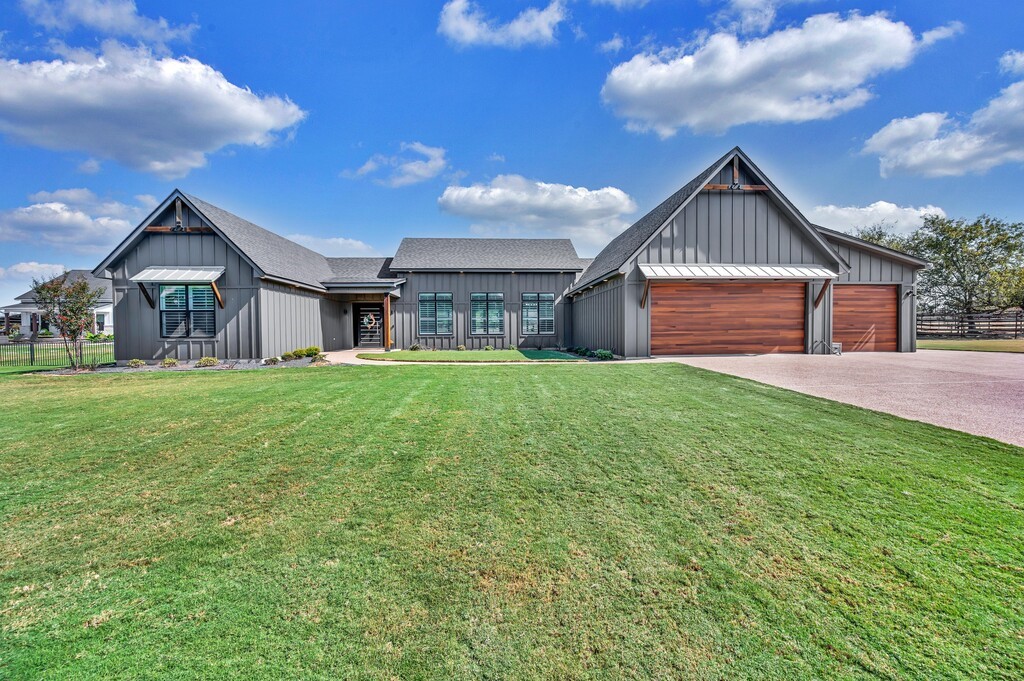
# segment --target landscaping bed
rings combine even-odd
[[[400,350],[391,352],[361,353],[356,355],[358,359],[380,361],[413,362],[475,363],[480,362],[506,363],[529,362],[579,362],[584,360],[580,357],[568,353],[551,350],[467,350],[463,351],[453,350]]]

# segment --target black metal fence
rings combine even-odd
[[[926,315],[918,315],[917,324],[917,336],[922,337],[994,338],[1011,338],[1015,339],[1024,337],[1024,312],[1012,312],[1010,313],[990,313],[947,315],[932,314]]]
[[[33,366],[40,366],[57,368],[70,366],[67,350],[63,342],[18,342],[16,343],[0,343],[0,367]],[[97,365],[114,363],[114,344],[110,341],[105,342],[85,342],[80,345],[77,351],[79,365]]]

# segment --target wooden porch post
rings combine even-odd
[[[389,350],[391,347],[391,314],[390,295],[386,294],[384,299],[383,344],[385,350]]]

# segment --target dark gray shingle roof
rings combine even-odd
[[[513,270],[580,271],[584,267],[569,239],[501,239],[479,238],[404,238],[401,243],[390,268],[397,272],[415,270]]]
[[[230,241],[266,275],[284,279],[322,290],[321,282],[334,276],[332,270],[324,256],[194,196],[185,194],[186,198]]]
[[[91,288],[95,289],[98,288],[103,290],[103,293],[99,300],[100,304],[108,304],[113,302],[112,285],[112,280],[108,278],[99,278],[94,276],[90,270],[73,269],[68,271],[68,276],[69,280],[82,279],[86,280]],[[35,301],[35,294],[31,290],[17,297],[17,300],[24,301]]]
[[[392,283],[401,280],[390,269],[391,258],[375,257],[347,257],[343,258],[326,258],[332,271],[332,277],[322,282],[326,284],[337,283]]]
[[[588,285],[616,271],[652,236],[657,232],[673,213],[708,182],[715,170],[738,150],[738,146],[728,152],[696,177],[612,240],[597,256],[572,288],[576,290]]]

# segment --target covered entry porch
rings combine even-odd
[[[396,288],[384,292],[379,289],[360,288],[342,291],[332,289],[327,297],[340,306],[342,315],[335,330],[334,341],[328,349],[337,350],[372,348],[388,350],[394,346],[395,325],[392,301],[400,295]]]

